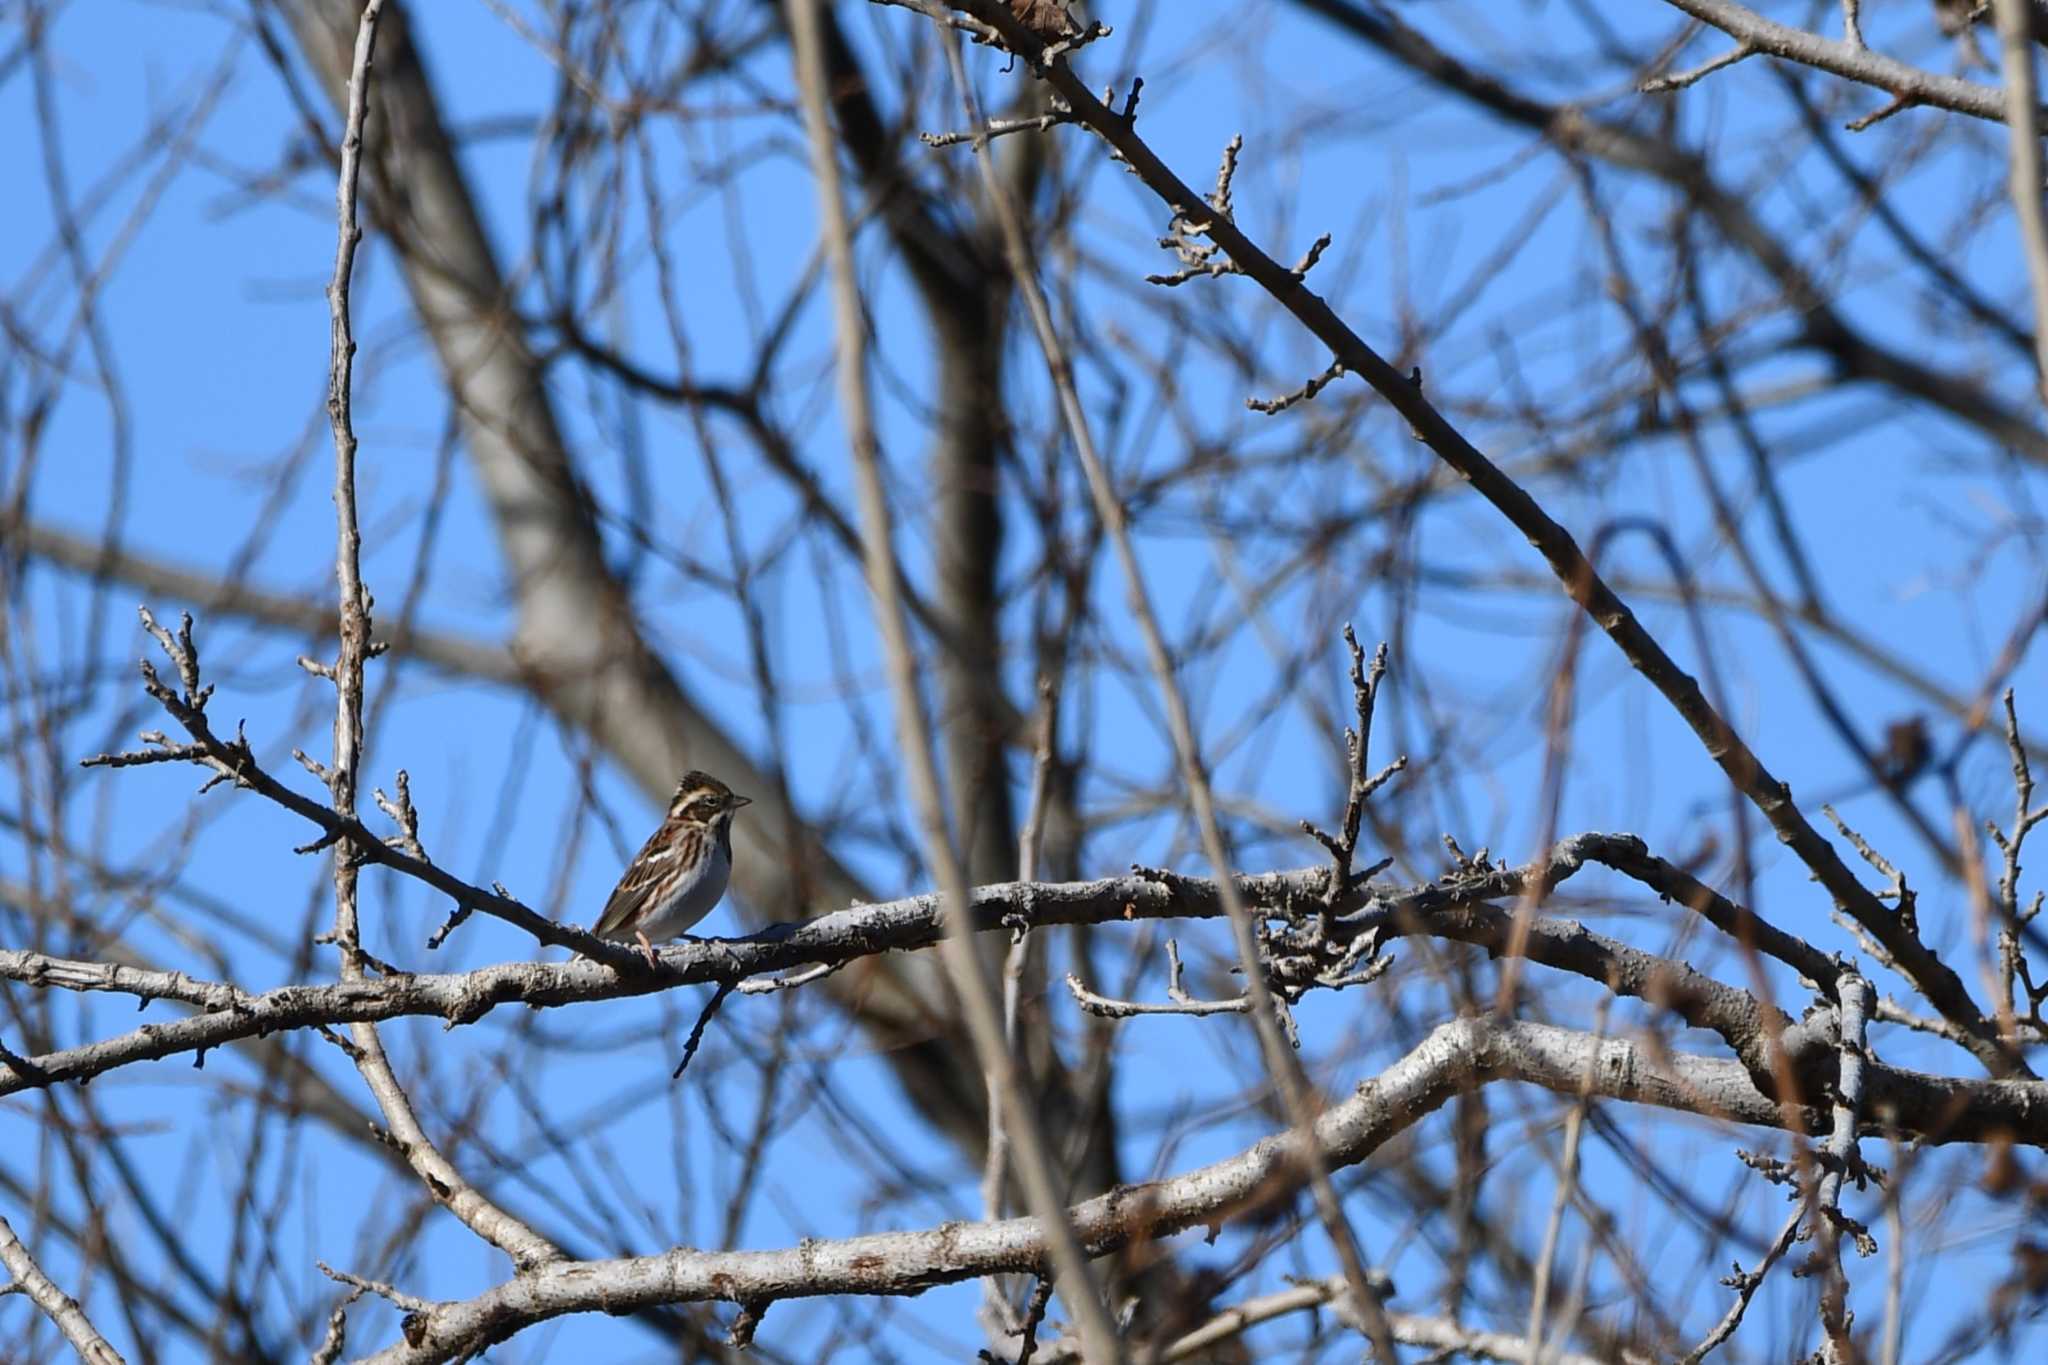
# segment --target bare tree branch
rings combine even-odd
[[[0,1294],[18,1292],[26,1295],[57,1327],[87,1365],[124,1365],[123,1358],[99,1333],[78,1303],[46,1276],[5,1218],[0,1216],[0,1265],[4,1265],[12,1277],[12,1283],[0,1288]]]

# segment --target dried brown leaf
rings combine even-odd
[[[1064,37],[1071,31],[1072,22],[1064,7],[1055,0],[1009,0],[1009,6],[1013,14],[1038,37],[1050,43]]]

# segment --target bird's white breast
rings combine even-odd
[[[730,854],[726,839],[713,839],[711,854],[704,867],[667,902],[654,907],[640,927],[650,940],[663,941],[687,932],[710,913],[725,892],[730,872]]]

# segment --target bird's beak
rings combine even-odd
[[[731,798],[731,808],[736,810],[741,807],[752,804],[752,798],[748,798],[743,796],[733,795]]]

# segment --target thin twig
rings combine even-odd
[[[1772,1267],[1791,1248],[1804,1217],[1805,1208],[1801,1205],[1794,1207],[1754,1271],[1744,1272],[1738,1263],[1722,1283],[1736,1289],[1738,1295],[1723,1317],[1701,1342],[1677,1359],[1677,1365],[1696,1365],[1731,1337],[1742,1321],[1748,1307]]]
[[[1566,1209],[1573,1196],[1579,1173],[1579,1148],[1590,1100],[1593,1079],[1590,1072],[1568,1115],[1564,1150],[1542,1243],[1536,1262],[1536,1273],[1531,1290],[1531,1304],[1526,1336],[1532,1358],[1541,1359],[1545,1330],[1545,1316],[1550,1295],[1550,1282]],[[1606,1037],[1608,1000],[1602,999],[1594,1031],[1597,1038]]]
[[[881,455],[867,388],[866,334],[834,142],[829,124],[818,0],[784,0],[797,60],[798,82],[833,287],[838,387],[852,455],[863,524],[864,559],[892,685],[897,732],[929,866],[949,904],[965,910],[971,889],[949,832],[904,609],[899,567],[893,553],[893,520],[881,474]],[[941,952],[990,1089],[998,1093],[1029,1207],[1045,1226],[1051,1263],[1092,1365],[1107,1365],[1123,1358],[1116,1332],[1103,1304],[1092,1268],[1066,1218],[1045,1137],[1003,1036],[1000,1013],[964,914],[948,916]]]
[[[2048,211],[2044,211],[2043,161],[2040,147],[2041,129],[2036,81],[2035,46],[2031,33],[2033,13],[2028,0],[1994,0],[2004,79],[2009,167],[2009,191],[2015,208],[2019,239],[2029,278],[2035,319],[2034,337],[2038,391],[2048,396]]]
[[[327,290],[330,314],[329,418],[335,447],[336,573],[339,590],[339,653],[331,671],[337,700],[329,788],[334,816],[357,829],[355,804],[362,749],[364,670],[372,645],[371,599],[360,572],[361,536],[356,507],[356,437],[352,427],[351,390],[354,348],[350,312],[350,288],[355,252],[362,235],[356,211],[364,128],[369,106],[368,81],[383,0],[367,0],[359,21],[347,90],[347,111],[337,189],[338,239],[334,273]],[[352,1057],[385,1117],[391,1137],[430,1193],[480,1236],[507,1253],[521,1269],[562,1258],[558,1247],[492,1201],[461,1175],[428,1136],[391,1066],[374,1023],[351,1023]],[[335,892],[334,940],[340,948],[340,974],[345,984],[364,979],[365,958],[360,948],[357,911],[358,845],[354,838],[340,837],[332,860]]]
[[[1249,994],[1222,1000],[1202,1000],[1191,996],[1182,985],[1182,968],[1176,940],[1169,938],[1165,947],[1169,962],[1168,1003],[1148,1003],[1108,998],[1088,989],[1078,976],[1071,972],[1066,974],[1065,983],[1081,1009],[1100,1018],[1117,1019],[1146,1015],[1178,1015],[1198,1017],[1247,1012],[1254,1006]]]
[[[1698,66],[1685,71],[1644,80],[1638,88],[1643,94],[1665,93],[1688,87],[1714,72],[1735,64],[1756,53],[1756,48],[1747,42],[1738,45]]]
[[[1227,213],[1201,210],[1206,201],[1169,168],[1128,122],[1097,98],[1072,71],[1057,61],[1032,67],[1132,171],[1178,215],[1200,214],[1194,226],[1388,402],[1427,445],[1500,511],[1540,552],[1569,596],[1606,633],[1634,669],[1660,691],[1732,782],[1764,815],[1780,839],[1815,876],[1840,908],[1884,944],[1902,971],[1938,1010],[1966,1031],[1970,1050],[1993,1075],[2032,1074],[1996,1040],[1996,1026],[1976,1004],[1958,975],[1879,903],[1799,810],[1781,782],[1587,560],[1572,536],[1517,483],[1475,447],[1425,396],[1419,384],[1378,354],[1318,296],[1247,236]],[[1029,55],[1042,49],[994,0],[955,0],[955,5],[1002,30],[1007,44]],[[1691,13],[1710,7],[1705,0],[1676,0]],[[1202,800],[1193,791],[1199,823]]]
[[[1044,356],[1062,416],[1089,485],[1099,519],[1119,561],[1129,605],[1166,710],[1169,729],[1204,850],[1220,889],[1242,966],[1265,1063],[1283,1098],[1293,1148],[1301,1158],[1322,1224],[1333,1246],[1376,1353],[1387,1363],[1397,1359],[1380,1296],[1371,1288],[1364,1260],[1313,1137],[1316,1101],[1279,1021],[1276,1000],[1266,980],[1254,929],[1230,874],[1230,863],[1185,696],[1179,685],[1128,530],[1126,513],[1099,454],[1042,286],[1021,213],[995,169],[984,139],[975,141],[974,155],[984,189],[1000,226],[1009,263]],[[984,2],[969,9],[1001,29],[1012,50],[1042,53],[1042,45],[1008,13]],[[984,122],[956,44],[948,33],[942,43],[969,124],[978,127]],[[1214,223],[1229,220],[1227,157],[1206,216]]]
[[[1057,692],[1052,676],[1040,678],[1032,781],[1024,824],[1019,836],[1018,880],[1028,886],[1036,881],[1055,752]],[[995,1219],[1003,1214],[1010,1142],[997,1093],[989,1094],[987,1152],[981,1190],[984,1218]],[[1012,1056],[1018,1055],[1018,1022],[1030,941],[1028,926],[1021,925],[1012,932],[1002,975],[1002,1023],[1005,1046]],[[985,1281],[985,1302],[999,1327],[1008,1322],[1008,1301],[998,1276]]]
[[[1832,1128],[1825,1149],[1827,1157],[1814,1200],[1815,1231],[1825,1280],[1821,1297],[1821,1316],[1826,1338],[1825,1354],[1831,1365],[1851,1365],[1862,1358],[1850,1336],[1847,1280],[1839,1257],[1842,1234],[1848,1231],[1863,1256],[1873,1255],[1877,1247],[1865,1228],[1840,1210],[1842,1187],[1847,1179],[1861,1186],[1866,1178],[1856,1137],[1865,1095],[1867,1024],[1874,992],[1870,982],[1859,975],[1844,975],[1838,982],[1841,1033],[1839,1071],[1832,1111]]]

